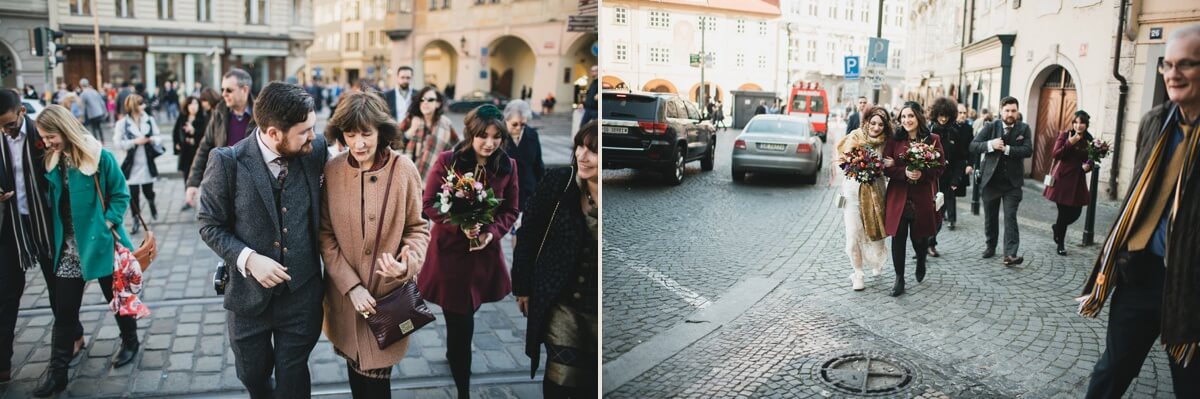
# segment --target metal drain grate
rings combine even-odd
[[[914,381],[913,368],[905,362],[884,355],[865,353],[855,353],[838,356],[822,363],[818,369],[814,370],[819,380],[840,392],[863,396],[877,396],[892,395],[909,386]]]

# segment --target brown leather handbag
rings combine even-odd
[[[418,289],[414,278],[380,298],[376,298],[375,315],[364,316],[381,350],[403,339],[417,330],[434,321],[435,317],[424,302]],[[372,254],[378,257],[383,224],[385,223],[386,208],[389,203],[390,191],[398,158],[392,157],[388,180],[379,218],[380,222],[377,226],[376,238]],[[370,290],[377,289],[378,281],[374,266],[377,262],[371,261],[372,266],[368,284]]]
[[[145,231],[143,241],[136,249],[132,249],[132,253],[137,260],[143,272],[148,269],[157,256],[157,242],[155,236],[140,214],[140,209],[134,208],[132,212],[135,217],[135,223],[141,223]],[[102,209],[107,212],[108,208],[105,201],[105,197],[100,187],[97,175],[93,175],[94,180],[98,195],[102,205]],[[111,230],[113,234],[114,240],[118,245],[120,240],[114,226]]]

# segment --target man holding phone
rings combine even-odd
[[[48,184],[43,159],[45,147],[32,118],[27,116],[19,94],[12,89],[0,89],[0,128],[4,137],[0,141],[0,203],[4,204],[0,221],[0,251],[7,260],[11,255],[19,261],[0,263],[0,382],[11,380],[11,358],[13,354],[14,329],[21,297],[25,287],[25,271],[39,265],[46,280],[52,307],[54,285],[52,255],[52,219],[46,197]],[[77,328],[74,353],[78,353],[83,345],[83,331],[81,323]]]

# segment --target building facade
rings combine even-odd
[[[66,33],[66,66],[59,69],[57,77],[72,86],[82,78],[118,85],[127,81],[143,83],[149,88],[161,87],[165,81],[180,82],[189,93],[195,82],[211,87],[219,87],[220,75],[234,67],[246,69],[254,77],[255,90],[269,81],[296,77],[306,65],[305,50],[313,41],[312,0],[118,0],[114,1],[66,0],[55,3],[50,13],[50,25]],[[97,55],[93,21],[98,22],[100,47]]]
[[[391,88],[397,67],[407,65],[414,69],[413,86],[433,85],[459,99],[484,92],[509,98],[519,98],[526,91],[536,104],[549,93],[558,99],[556,109],[566,110],[571,108],[580,91],[588,85],[588,74],[591,67],[597,65],[598,37],[597,32],[568,32],[568,18],[579,13],[582,2],[578,0],[415,0],[410,8],[398,7],[398,12],[385,23],[385,32],[391,40],[382,86]]]
[[[413,0],[314,0],[314,26],[315,38],[312,46],[307,49],[308,62],[307,71],[311,77],[318,81],[334,84],[352,84],[360,78],[368,78],[385,81],[392,63],[390,59],[392,42],[388,32],[399,25],[399,19],[407,17],[411,26]]]
[[[19,88],[25,85],[33,85],[40,94],[47,88],[46,83],[50,81],[47,77],[46,64],[46,58],[33,56],[28,32],[35,27],[49,25],[49,4],[47,0],[20,1],[14,0],[0,0],[0,87],[11,88]]]
[[[860,94],[875,102],[875,90],[879,91],[878,102],[884,105],[898,105],[906,70],[913,68],[914,59],[906,58],[907,26],[906,10],[908,6],[905,0],[887,0],[883,2],[881,27],[879,2],[872,0],[784,0],[782,4],[784,31],[787,36],[785,66],[791,81],[817,82],[826,89],[831,102],[848,107]],[[868,69],[867,60],[869,41],[879,33],[888,41],[887,62],[884,66]],[[845,78],[845,56],[859,56],[861,79],[849,80]],[[880,78],[878,84],[866,76],[876,73]]]
[[[1155,67],[1165,51],[1165,41],[1172,29],[1200,22],[1200,7],[1170,0],[1063,0],[1028,2],[1012,0],[979,0],[964,9],[962,3],[933,0],[916,0],[913,5],[911,37],[929,37],[921,31],[926,21],[947,20],[954,12],[963,21],[962,42],[957,52],[950,46],[922,47],[912,55],[921,59],[936,60],[932,67],[909,71],[907,99],[928,101],[937,96],[950,95],[974,109],[995,111],[1004,95],[1018,98],[1023,120],[1033,128],[1035,155],[1025,162],[1029,177],[1038,181],[1049,171],[1054,140],[1059,132],[1069,129],[1075,110],[1086,110],[1091,116],[1091,132],[1118,147],[1118,157],[1107,159],[1101,173],[1099,194],[1109,198],[1123,196],[1132,178],[1137,125],[1142,115],[1155,105],[1166,101],[1165,87]],[[1121,41],[1120,63],[1117,71],[1128,83],[1122,133],[1117,137],[1117,110],[1120,96],[1119,83],[1114,76],[1115,49],[1118,36]],[[945,68],[961,52],[961,68]],[[1123,6],[1127,12],[1123,29],[1117,29]]]
[[[638,91],[677,93],[697,103],[701,102],[701,68],[692,60],[703,52],[710,57],[703,70],[706,96],[730,105],[733,90],[774,91],[779,98],[786,97],[787,77],[782,62],[786,52],[780,50],[787,37],[781,27],[779,2],[714,0],[704,3],[682,0],[647,1],[641,0],[605,0],[600,11],[600,28],[604,33],[602,46],[606,51],[601,67],[605,87]]]

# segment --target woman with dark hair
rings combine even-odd
[[[338,355],[346,359],[352,396],[356,398],[390,397],[390,378],[392,367],[403,359],[409,344],[407,337],[383,349],[379,348],[366,319],[375,313],[375,298],[381,298],[410,281],[420,271],[429,241],[428,225],[421,217],[421,177],[410,160],[390,150],[388,144],[400,133],[388,114],[387,103],[375,93],[353,92],[343,97],[325,132],[328,141],[337,142],[350,149],[332,157],[325,165],[324,173],[327,186],[323,192],[325,204],[342,204],[323,207],[318,238],[326,270],[325,313],[324,331]],[[383,219],[374,221],[382,208]],[[377,247],[380,253],[363,252]]]
[[[933,168],[922,170],[910,170],[904,156],[913,144],[919,142],[933,146],[940,154],[945,154],[940,137],[929,131],[920,105],[911,101],[905,103],[900,112],[900,128],[884,147],[885,175],[889,177],[886,196],[885,223],[888,235],[892,236],[892,256],[896,277],[891,296],[899,296],[905,292],[904,276],[906,257],[905,244],[910,239],[917,258],[916,278],[918,282],[924,281],[928,238],[935,234],[940,217],[935,210],[934,198],[937,191],[938,180],[944,169],[944,162]]]
[[[841,183],[841,194],[845,201],[843,208],[843,219],[845,224],[846,250],[854,273],[850,276],[853,290],[858,291],[865,289],[864,276],[864,264],[871,267],[873,276],[880,276],[886,257],[887,248],[883,239],[887,236],[884,224],[884,179],[880,178],[869,184],[860,183],[852,179],[842,178]],[[879,107],[873,107],[863,113],[860,127],[855,129],[834,144],[836,152],[833,168],[840,168],[843,155],[861,147],[882,156],[885,143],[893,133],[886,109]]]
[[[173,131],[174,152],[178,155],[177,170],[183,174],[184,181],[187,181],[200,139],[204,133],[208,122],[209,111],[202,107],[200,98],[189,96],[183,97],[182,114],[177,117]],[[183,210],[191,209],[190,205],[185,202]]]
[[[200,104],[203,111],[207,115],[211,115],[212,110],[216,108],[218,105],[223,103],[223,100],[220,94],[214,89],[209,87],[205,87],[201,91],[199,95]],[[201,134],[203,134],[204,130],[201,130]]]
[[[433,222],[430,245],[425,264],[418,279],[418,287],[424,298],[442,307],[446,324],[446,354],[460,399],[469,397],[473,316],[482,303],[500,301],[511,292],[511,283],[500,241],[510,230],[518,215],[519,196],[515,161],[504,152],[503,146],[510,138],[500,110],[492,105],[482,105],[465,116],[465,138],[454,150],[439,153],[426,178],[423,202],[425,216]],[[446,175],[451,172],[462,174],[471,173],[502,202],[495,212],[493,224],[459,227],[451,223],[449,217],[438,212],[438,193]],[[479,246],[471,247],[470,240],[479,239]],[[428,96],[428,91],[422,90],[423,95]]]
[[[1072,129],[1059,134],[1052,153],[1054,161],[1050,171],[1054,184],[1046,186],[1043,196],[1056,204],[1058,210],[1056,223],[1052,225],[1053,237],[1056,244],[1056,253],[1066,256],[1065,237],[1067,227],[1078,220],[1083,207],[1090,202],[1091,197],[1084,174],[1094,171],[1095,167],[1089,160],[1088,149],[1094,138],[1088,131],[1090,124],[1090,114],[1081,110],[1075,113],[1072,123]]]
[[[945,149],[943,156],[943,163],[946,168],[940,178],[938,187],[944,198],[944,206],[940,209],[936,210],[941,217],[937,224],[935,234],[929,238],[927,251],[929,256],[939,257],[940,253],[936,249],[937,243],[937,236],[940,232],[944,221],[948,220],[953,229],[957,214],[950,209],[956,206],[955,199],[955,189],[962,184],[969,157],[969,145],[973,138],[970,128],[958,123],[958,105],[951,97],[938,97],[930,108],[930,118],[929,131],[940,138]],[[956,217],[947,218],[948,214]]]
[[[445,115],[445,103],[446,97],[434,87],[428,86],[416,92],[416,99],[410,103],[405,120],[399,122],[403,136],[401,141],[394,141],[391,145],[411,158],[424,178],[439,154],[454,147],[459,142],[459,138],[449,117]]]
[[[598,386],[596,375],[598,331],[597,320],[599,304],[598,235],[597,231],[599,204],[598,187],[599,173],[597,153],[598,123],[592,120],[575,135],[572,167],[550,170],[539,185],[523,215],[525,239],[519,241],[513,255],[513,291],[522,314],[528,317],[526,351],[531,360],[531,377],[537,371],[541,345],[545,344],[548,356],[543,384],[543,396],[547,398],[583,397],[595,396]]]

